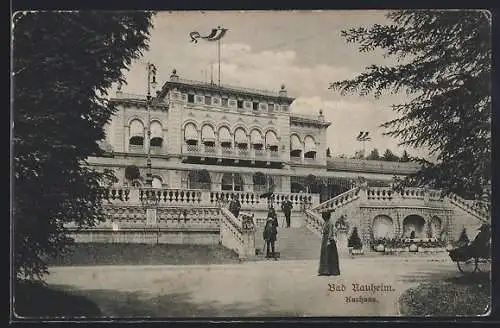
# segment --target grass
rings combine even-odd
[[[210,264],[239,263],[238,255],[234,252],[220,245],[190,245],[168,244],[124,244],[88,243],[79,243],[74,245],[72,252],[63,256],[58,257],[48,260],[50,266],[95,265],[165,265],[175,264],[179,265],[194,264]]]
[[[478,274],[467,275],[451,278],[437,282],[421,284],[404,292],[399,299],[400,311],[402,316],[475,316],[487,314],[491,306],[491,279],[489,274],[477,273]]]
[[[56,290],[50,288],[38,282],[18,282],[14,288],[14,312],[17,317],[28,318],[80,317],[97,317],[103,315],[97,305],[84,296],[72,295],[64,291]]]

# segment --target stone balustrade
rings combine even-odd
[[[184,155],[204,157],[212,157],[239,160],[257,160],[266,161],[270,160],[279,162],[281,153],[281,158],[286,158],[285,153],[276,151],[251,149],[240,149],[236,147],[221,147],[217,146],[195,145],[182,145],[182,152]]]
[[[310,209],[306,209],[305,212],[305,219],[306,227],[314,233],[321,236],[324,224],[324,221],[322,217],[317,212]]]
[[[221,207],[220,224],[220,243],[224,246],[235,251],[238,255],[240,259],[245,259],[255,255],[255,227],[247,224],[244,226],[239,218],[237,218],[226,208]]]
[[[491,215],[486,206],[482,206],[475,202],[469,202],[463,198],[453,193],[449,195],[448,194],[448,198],[452,204],[454,204],[459,207],[471,214],[486,222],[490,222],[490,217]]]
[[[313,211],[320,212],[329,211],[333,211],[347,204],[352,202],[360,197],[360,187],[355,187],[343,193],[312,208]]]
[[[152,196],[156,198],[159,205],[199,205],[202,200],[202,191],[198,190],[171,189],[154,189],[139,189],[139,200],[142,202],[148,197]]]
[[[253,208],[258,209],[264,209],[268,207],[268,198],[260,198],[260,193],[240,191],[210,191],[210,204],[216,205],[216,204],[229,202],[232,198],[239,200],[243,209],[249,209]],[[275,207],[279,207],[287,197],[292,203],[294,210],[301,210],[301,207],[308,207],[319,202],[319,195],[315,194],[293,193],[288,193],[276,192],[271,197]]]

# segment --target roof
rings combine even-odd
[[[371,160],[353,159],[333,158],[327,160],[327,170],[332,171],[349,171],[366,172],[402,175],[415,173],[419,170],[421,166],[414,162],[394,162]]]

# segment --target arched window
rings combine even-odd
[[[266,134],[266,148],[270,150],[270,151],[277,152],[278,150],[278,144],[279,146],[278,140],[276,134],[272,131],[268,131]]]
[[[239,191],[243,191],[243,181],[241,177],[238,173],[224,173],[222,177],[221,184],[221,190]]]
[[[193,123],[187,123],[184,129],[184,138],[185,142],[189,145],[197,145],[198,143],[198,133],[196,127]]]
[[[204,145],[210,147],[214,147],[215,145],[215,141],[216,139],[214,131],[211,125],[205,124],[202,128],[202,134],[201,132],[202,137],[202,141]]]
[[[314,138],[310,136],[306,136],[304,140],[304,157],[313,159],[316,158],[317,149],[316,148],[316,144]]]
[[[244,150],[248,148],[248,140],[247,135],[244,129],[240,128],[239,128],[235,130],[234,138],[235,136],[235,146],[236,144],[238,148]]]
[[[151,147],[156,147],[161,148],[163,143],[163,131],[161,123],[157,121],[153,121],[151,124],[151,139],[150,143]]]
[[[300,157],[302,152],[302,144],[298,136],[294,134],[295,135],[291,135],[290,142],[290,156],[293,157]]]
[[[229,129],[226,127],[224,126],[220,128],[218,133],[219,135],[219,141],[222,147],[227,148],[231,148],[232,140],[232,138]]]
[[[157,177],[153,177],[152,183],[152,187],[154,188],[161,189],[162,187],[162,182],[161,178]]]
[[[130,122],[129,129],[129,136],[130,134],[129,144],[132,146],[140,147],[142,148],[144,144],[144,126],[142,122],[139,120],[135,119]]]
[[[251,142],[253,149],[257,150],[261,150],[263,147],[263,140],[261,132],[257,130],[252,130],[250,136],[251,138]]]

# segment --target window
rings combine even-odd
[[[253,110],[256,111],[259,109],[259,107],[258,109],[259,103],[257,102],[253,102]]]
[[[288,111],[288,106],[287,105],[283,105],[281,106],[283,111]]]
[[[228,107],[228,98],[222,98],[222,106],[224,107]]]
[[[243,101],[242,100],[238,100],[237,103],[237,107],[238,109],[242,109],[243,107]]]
[[[196,103],[204,103],[204,99],[203,98],[205,97],[201,96],[196,96]]]
[[[205,98],[205,105],[211,105],[212,103],[212,97],[208,96],[203,97]]]
[[[266,110],[267,108],[266,104],[264,103],[260,103],[259,105],[259,109],[262,110]]]
[[[216,105],[216,106],[220,104],[220,98],[216,97],[212,97],[212,105]]]
[[[229,106],[233,108],[236,107],[237,103],[235,100],[229,100]]]
[[[194,95],[192,94],[188,94],[187,97],[187,102],[190,103],[194,103]]]
[[[268,105],[268,111],[270,112],[274,111],[274,105],[275,104],[271,103],[269,104]]]

